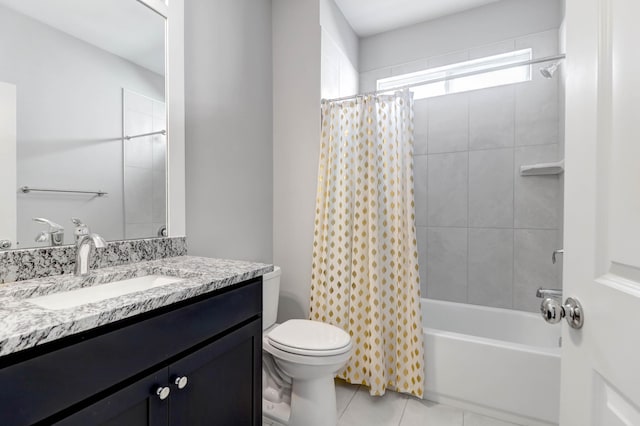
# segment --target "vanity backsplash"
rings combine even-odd
[[[5,283],[62,274],[73,273],[75,264],[76,246],[71,244],[66,246],[0,251],[0,283]],[[114,241],[108,242],[105,248],[96,249],[96,254],[92,256],[91,269],[122,265],[131,263],[187,255],[186,237],[170,237]]]

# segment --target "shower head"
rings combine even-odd
[[[558,68],[560,64],[560,61],[554,63],[544,67],[540,68],[540,72],[542,76],[548,79],[551,79]]]

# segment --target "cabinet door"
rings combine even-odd
[[[168,409],[170,396],[162,401],[155,391],[162,386],[167,387],[168,371],[164,368],[104,398],[55,424],[67,426],[85,426],[89,425],[112,426],[168,426]]]
[[[220,425],[229,426],[238,425],[257,426],[261,424],[262,336],[261,320],[257,319],[204,347],[169,366],[170,380],[172,387],[170,402],[170,424],[175,425],[203,426]],[[187,384],[180,390],[175,379],[187,377]]]

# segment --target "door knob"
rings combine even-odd
[[[168,387],[159,386],[156,390],[156,394],[159,398],[160,400],[164,400],[169,396],[170,392],[170,388]]]
[[[562,318],[566,318],[567,322],[572,328],[579,329],[583,326],[584,320],[584,314],[582,306],[576,299],[570,297],[566,299],[565,304],[561,304],[558,300],[547,298],[542,302],[540,309],[542,316],[546,322],[553,324],[560,322]]]
[[[545,298],[542,303],[540,309],[542,316],[546,322],[553,324],[559,323],[564,315],[562,304],[557,300],[550,298]]]

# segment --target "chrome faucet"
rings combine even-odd
[[[562,289],[552,289],[538,288],[536,292],[536,297],[545,299],[550,298],[561,298],[562,296]]]
[[[80,236],[77,241],[76,259],[75,270],[75,275],[80,276],[87,275],[89,272],[91,251],[93,247],[98,248],[106,247],[106,241],[99,235],[94,233],[90,233],[85,235]]]
[[[64,228],[60,225],[52,221],[45,218],[33,218],[33,221],[45,224],[49,226],[48,230],[40,232],[35,238],[35,242],[50,242],[54,246],[59,246],[63,244],[64,240]]]

